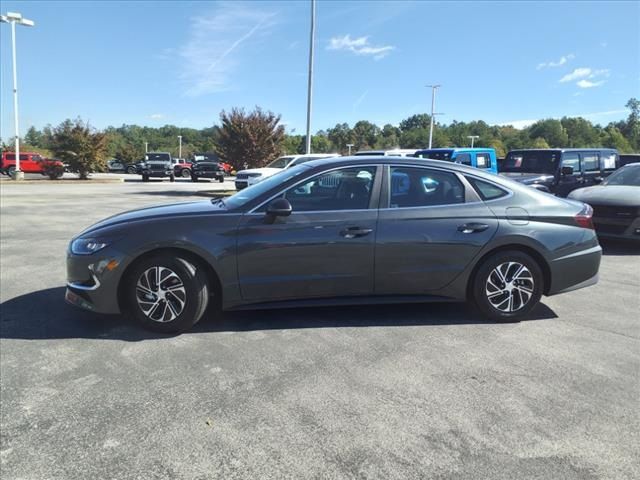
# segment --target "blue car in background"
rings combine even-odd
[[[421,158],[426,158],[453,162],[474,167],[494,174],[498,173],[496,152],[493,148],[436,148],[432,149],[422,149],[415,152],[414,157]]]

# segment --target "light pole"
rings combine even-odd
[[[474,140],[479,138],[479,136],[477,135],[470,135],[466,137],[471,139],[471,148],[475,147],[474,146]]]
[[[145,153],[148,153],[148,142],[145,142]]]
[[[311,123],[312,101],[313,75],[314,44],[315,30],[315,0],[311,0],[311,18],[310,41],[309,59],[308,78],[308,92],[307,111],[306,134],[306,154],[311,154]]]
[[[432,143],[434,123],[434,116],[436,115],[435,110],[435,98],[436,90],[442,85],[428,85],[426,86],[432,88],[432,92],[431,115],[430,122],[429,145],[428,149],[432,149]]]
[[[182,136],[180,135],[178,135],[179,143],[179,159],[182,159]]]
[[[20,25],[32,27],[34,25],[34,21],[23,18],[20,13],[9,12],[5,15],[0,15],[0,21],[4,23],[11,23],[12,41],[13,84],[14,112],[15,142],[15,156],[16,160],[14,174],[13,176],[14,180],[20,180],[24,178],[24,174],[20,171],[20,156],[19,133],[18,104],[17,73],[16,48],[16,33],[15,29],[16,23]]]
[[[348,154],[350,157],[351,153],[351,148],[355,145],[353,144],[349,144],[345,145],[348,147]]]

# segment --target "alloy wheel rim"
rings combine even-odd
[[[183,169],[181,172],[181,176],[184,178],[187,178],[191,176],[191,172],[187,169]]]
[[[487,279],[485,289],[485,294],[490,304],[496,309],[502,312],[508,313],[512,313],[522,309],[528,304],[533,295],[535,285],[532,273],[525,265],[517,262],[506,262],[499,265],[492,270]]]
[[[144,271],[140,276],[136,285],[136,298],[138,305],[145,316],[154,322],[165,323],[170,322],[176,319],[184,310],[186,302],[186,291],[182,279],[172,270],[168,268],[160,266],[154,266]]]

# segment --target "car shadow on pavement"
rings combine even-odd
[[[210,311],[188,334],[215,332],[299,329],[310,328],[432,326],[443,325],[458,325],[490,323],[462,304],[405,304],[339,307],[320,307],[270,310],[225,312],[220,317]],[[0,339],[51,339],[78,338],[135,341],[167,338],[167,335],[146,331],[120,315],[105,315],[88,312],[66,304],[64,300],[64,286],[37,291],[0,303]],[[526,321],[557,318],[556,314],[544,304],[539,304]]]
[[[622,256],[640,255],[640,242],[636,241],[628,240],[600,239],[600,244],[603,250],[603,255]]]

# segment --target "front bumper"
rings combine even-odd
[[[169,177],[175,174],[174,173],[174,172],[170,170],[166,171],[159,171],[143,170],[141,175],[145,175],[149,177],[158,178]]]
[[[126,256],[108,247],[92,255],[78,255],[68,252],[66,261],[67,271],[67,288],[64,299],[69,303],[84,309],[99,313],[112,314],[120,313],[118,298],[118,286],[125,268]]]

